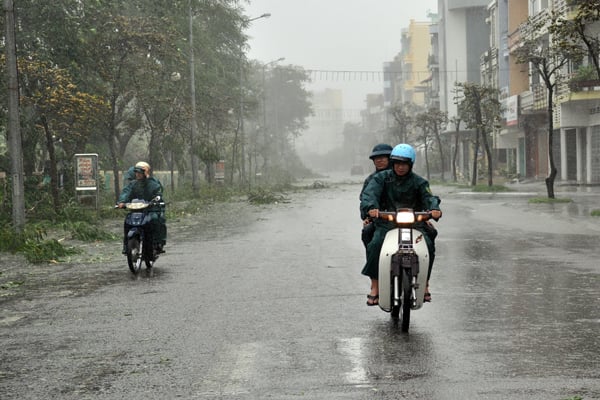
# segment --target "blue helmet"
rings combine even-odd
[[[390,159],[392,162],[397,161],[406,162],[413,166],[416,159],[416,153],[413,147],[407,144],[399,144],[393,148],[392,153],[391,151]]]
[[[378,156],[385,155],[389,157],[393,149],[391,145],[382,143],[378,144],[373,147],[371,155],[368,158],[373,159]]]

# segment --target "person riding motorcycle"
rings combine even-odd
[[[382,143],[381,143],[374,146],[369,157],[372,161],[375,167],[375,171],[370,174],[365,180],[359,196],[360,200],[362,200],[362,196],[365,189],[370,181],[377,172],[390,168],[389,158],[393,149],[391,145]],[[368,244],[372,239],[375,231],[375,227],[368,215],[361,211],[361,218],[363,222],[363,226],[361,234],[361,239],[366,249]]]
[[[142,199],[146,201],[150,201],[158,196],[162,197],[162,186],[159,181],[151,176],[151,168],[149,164],[141,160],[134,166],[135,180],[125,187],[122,191],[117,202],[119,208],[124,208],[126,203],[130,202],[134,199]],[[166,233],[167,233],[164,207],[155,206],[151,211],[152,220],[151,224],[150,233],[158,252],[163,253],[163,248],[166,243]],[[126,254],[127,233],[130,227],[124,224],[124,239],[123,254]]]
[[[428,181],[412,171],[416,157],[416,153],[413,147],[403,143],[394,147],[390,155],[391,168],[375,174],[365,189],[361,198],[361,212],[374,218],[375,232],[372,240],[367,246],[367,261],[361,273],[371,278],[371,291],[368,296],[367,305],[377,305],[379,296],[378,276],[379,260],[380,253],[386,233],[395,227],[395,224],[377,218],[380,210],[384,211],[395,211],[401,208],[411,208],[417,211],[431,211],[432,217],[437,221],[442,215],[439,205],[441,200],[436,196],[432,194]],[[431,295],[429,289],[429,280],[435,256],[435,239],[437,232],[433,226],[423,221],[417,228],[423,232],[430,253],[430,257],[424,301],[431,301]]]

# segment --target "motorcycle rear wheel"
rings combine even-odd
[[[127,249],[127,260],[130,271],[134,274],[138,273],[141,267],[142,263],[142,250],[140,241],[137,237],[133,237],[128,240]]]

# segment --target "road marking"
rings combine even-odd
[[[345,378],[348,383],[362,387],[368,387],[369,381],[367,375],[367,371],[364,367],[364,339],[359,337],[352,338],[340,339],[340,344],[339,348],[342,354],[348,357],[352,367],[350,371],[345,372]]]

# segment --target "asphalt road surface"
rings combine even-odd
[[[590,209],[600,208],[598,193],[576,193],[573,204],[528,204],[532,192],[495,195],[463,193],[449,187],[433,187],[442,197],[443,218],[438,222],[437,258],[431,285],[433,301],[412,314],[410,332],[403,334],[387,313],[365,304],[370,282],[360,272],[364,259],[358,212],[359,182],[288,194],[289,201],[260,207],[234,203],[210,208],[201,216],[170,221],[167,254],[157,262],[154,273],[132,278],[118,243],[98,244],[92,261],[23,268],[24,285],[14,291],[0,290],[0,399],[15,399],[501,399],[556,400],[579,396],[585,399],[600,399],[600,351],[599,220],[587,217]]]

